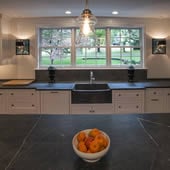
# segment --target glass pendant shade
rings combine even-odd
[[[87,1],[88,2],[87,0],[86,1],[86,7],[81,14],[77,19],[77,22],[79,25],[80,30],[79,35],[77,41],[78,44],[81,44],[81,42],[85,43],[91,39],[93,40],[95,37],[95,27],[97,20],[96,18],[92,13],[90,9],[88,9]]]

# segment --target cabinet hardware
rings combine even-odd
[[[13,95],[13,93],[10,94]]]
[[[31,94],[34,95],[34,93]]]
[[[136,107],[137,108],[139,108],[138,104]]]
[[[121,108],[121,106],[118,106],[118,108]]]
[[[121,94],[117,95],[120,96],[121,96]]]
[[[91,110],[88,112],[93,113],[95,112],[95,110]]]
[[[152,93],[155,95],[158,93],[154,92]]]
[[[168,96],[170,96],[170,93],[168,93]]]
[[[14,104],[11,104],[12,107],[14,107]]]
[[[151,99],[151,101],[159,101],[159,99]]]
[[[32,108],[33,107],[36,105],[32,104]]]
[[[136,94],[136,96],[139,96],[139,94]]]
[[[3,95],[1,92],[0,95]]]
[[[57,91],[53,91],[50,93],[60,93]]]

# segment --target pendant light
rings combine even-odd
[[[78,42],[79,44],[83,42],[84,43],[86,43],[90,38],[93,39],[94,39],[95,35],[95,26],[97,22],[97,21],[96,17],[93,15],[91,11],[88,7],[88,0],[86,0],[85,7],[85,8],[82,12],[80,16],[77,18],[77,22],[79,25],[80,30],[79,35],[77,40],[77,44]]]

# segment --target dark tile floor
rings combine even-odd
[[[170,114],[152,114],[120,115],[116,114],[116,115],[43,115],[0,115],[0,170],[170,170]],[[111,146],[109,152],[99,161],[95,163],[87,163],[80,159],[73,151],[71,142],[74,134],[81,130],[96,127],[106,132],[110,136],[111,142]]]

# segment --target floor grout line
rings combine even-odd
[[[24,145],[25,145],[26,141],[32,132],[35,128],[39,122],[41,118],[41,114],[38,120],[37,120],[31,129],[25,137],[21,145],[15,154],[10,161],[5,169],[5,170],[9,170],[8,169],[13,162],[17,157]]]
[[[144,131],[155,144],[158,148],[159,146],[159,145],[156,141],[152,136],[152,135],[149,134],[149,133],[145,128],[139,118],[136,119],[138,120],[140,125],[143,129]]]
[[[170,125],[166,125],[158,122],[151,121],[146,119],[140,118],[137,119],[148,122],[159,125],[167,127],[170,127]]]

